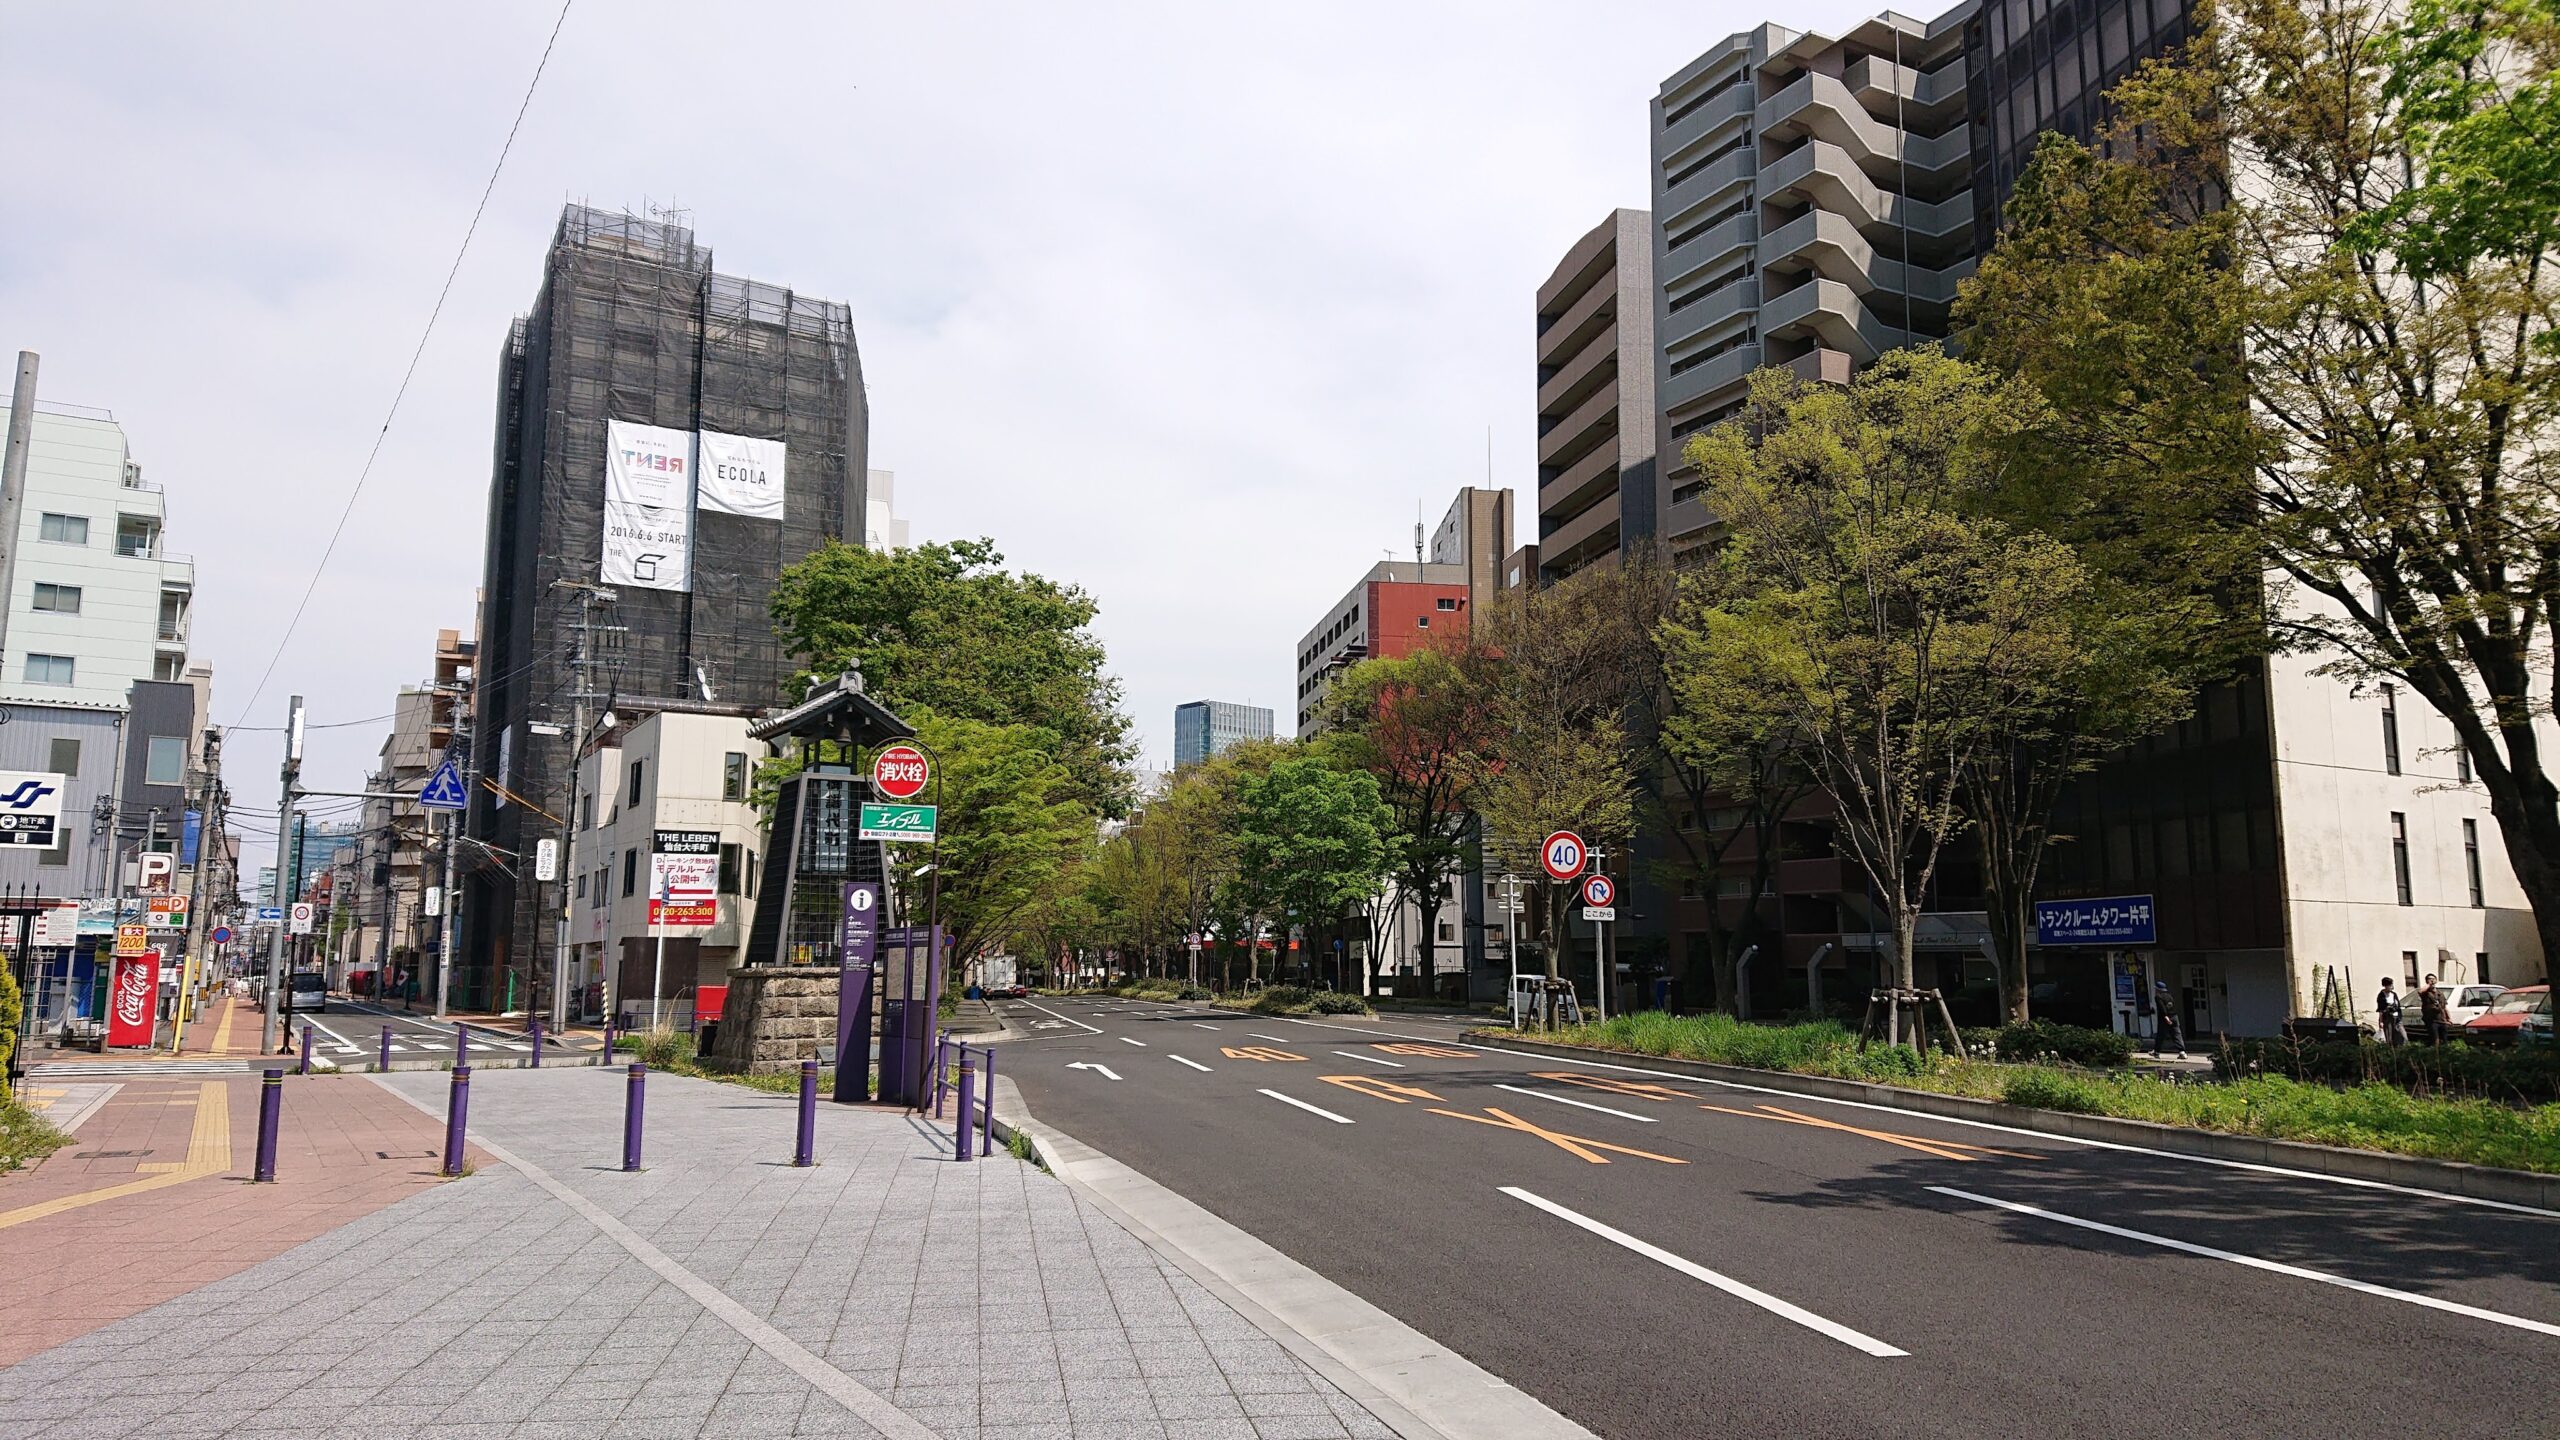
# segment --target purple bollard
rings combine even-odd
[[[992,1151],[993,1099],[995,1091],[996,1059],[995,1051],[991,1047],[986,1050],[986,1066],[983,1102],[983,1125],[980,1150],[981,1158],[990,1155]]]
[[[254,1177],[257,1182],[273,1182],[276,1177],[276,1162],[282,1088],[282,1070],[266,1069],[262,1080]]]
[[[539,1017],[535,1017],[530,1020],[529,1028],[531,1045],[530,1058],[530,1068],[540,1068],[542,1060],[544,1040],[542,1023]]]
[[[955,1129],[955,1159],[964,1162],[973,1159],[970,1116],[974,1076],[974,1069],[964,1048],[960,1059],[957,1084],[958,1118]]]
[[[622,1171],[635,1173],[641,1169],[643,1114],[645,1102],[645,1064],[636,1062],[629,1066],[628,1075]]]
[[[808,1168],[814,1164],[814,1126],[819,1068],[817,1060],[803,1060],[801,1067],[797,1140],[793,1165],[800,1168]]]
[[[455,1048],[453,1065],[458,1071],[468,1066],[467,1040],[467,1028],[458,1021],[455,1026]]]
[[[442,1172],[446,1177],[459,1177],[463,1171],[470,1071],[467,1066],[458,1066],[451,1072],[446,1133]]]
[[[391,1026],[385,1025],[381,1028],[377,1071],[387,1073],[389,1069],[392,1031]]]
[[[948,1038],[937,1036],[934,1057],[933,1112],[936,1118],[940,1118],[943,1112],[948,1076]]]
[[[303,1075],[309,1075],[313,1037],[313,1028],[307,1021],[301,1033],[298,1068],[297,1073]]]

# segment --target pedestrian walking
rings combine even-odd
[[[2390,977],[2384,977],[2376,999],[2377,1021],[2381,1039],[2387,1045],[2404,1045],[2408,1042],[2402,1015],[2402,1002]]]
[[[2161,1057],[2167,1047],[2174,1047],[2178,1059],[2187,1058],[2181,1026],[2173,1006],[2169,988],[2165,981],[2155,981],[2154,1011],[2155,1019],[2152,1053],[2155,1057]]]
[[[2448,999],[2446,993],[2438,984],[2436,976],[2430,974],[2425,977],[2419,996],[2423,1021],[2430,1046],[2440,1045],[2450,1024]]]

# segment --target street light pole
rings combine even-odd
[[[290,697],[278,812],[275,897],[283,911],[271,936],[262,1029],[262,1053],[274,1054],[281,1042],[280,997],[289,920],[293,891],[289,875],[292,822],[298,794],[298,778],[304,733],[303,696]]]

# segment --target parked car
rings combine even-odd
[[[2445,997],[2448,1021],[2455,1031],[2488,1012],[2507,987],[2482,983],[2440,983],[2438,989]],[[2423,1023],[2422,1006],[2417,992],[2413,990],[2404,999],[2404,1018],[2413,1039],[2419,1037]],[[2450,1032],[2445,1038],[2455,1038]]]
[[[2498,996],[2486,1012],[2461,1027],[2461,1036],[2470,1043],[2486,1046],[2514,1046],[2530,1020],[2534,1020],[2535,1039],[2547,1041],[2551,1033],[2551,995],[2549,985],[2535,985],[2506,990]]]
[[[325,1013],[328,995],[325,977],[318,971],[300,971],[288,976],[281,1000],[281,1011],[288,1014],[300,1012]]]

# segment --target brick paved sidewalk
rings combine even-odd
[[[817,1169],[790,1168],[793,1103],[731,1086],[652,1075],[644,1172],[618,1171],[623,1077],[613,1070],[494,1071],[473,1081],[474,1134],[493,1159],[470,1179],[433,1187],[247,1271],[0,1372],[0,1431],[16,1440],[347,1433],[461,1437],[893,1435],[903,1440],[1338,1440],[1394,1433],[1065,1186],[1009,1156],[955,1164],[947,1135],[894,1112],[821,1106]],[[440,1106],[445,1076],[423,1073],[313,1083],[394,1088]],[[171,1368],[169,1349],[207,1344],[221,1364]]]
[[[253,1266],[436,1183],[441,1127],[395,1096],[349,1077],[288,1077],[284,1087],[276,1185],[252,1185],[260,1079],[253,1075],[173,1074],[119,1080],[103,1105],[78,1125],[74,1143],[30,1171],[0,1178],[0,1253],[7,1256],[7,1283],[0,1286],[0,1366],[15,1362]]]

